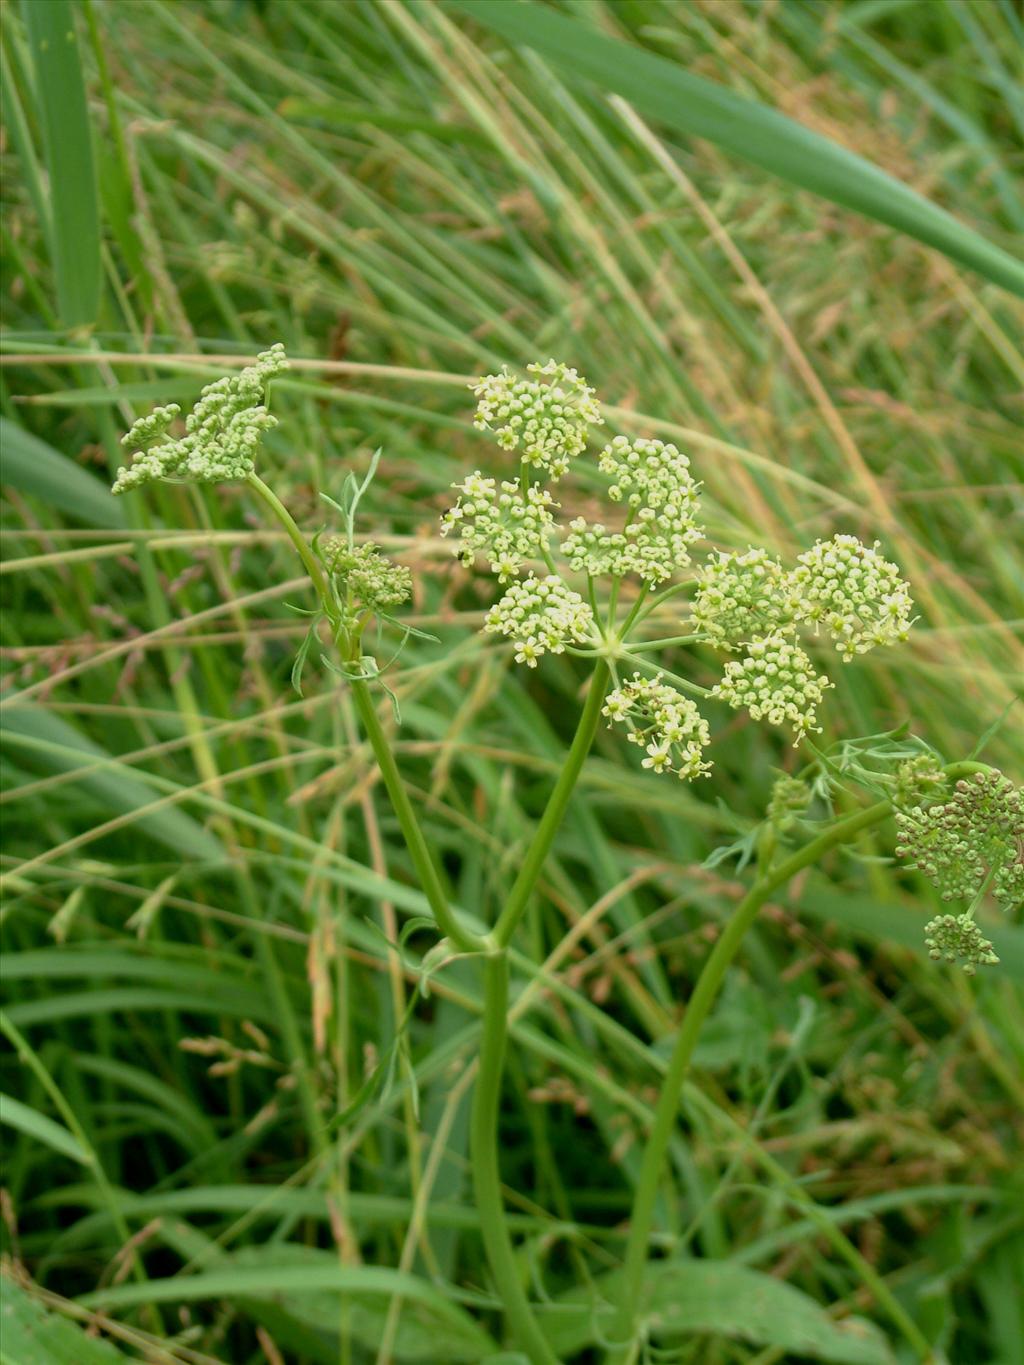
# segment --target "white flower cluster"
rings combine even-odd
[[[747,708],[755,721],[763,717],[776,726],[788,721],[796,731],[795,746],[806,732],[816,730],[816,707],[831,684],[827,678],[816,674],[811,660],[799,646],[780,634],[749,642],[746,657],[727,661],[723,678],[712,690],[711,696],[720,697],[735,709]]]
[[[472,388],[479,401],[474,423],[477,428],[495,431],[499,446],[507,450],[520,449],[524,460],[547,471],[554,480],[565,473],[571,460],[586,448],[588,424],[601,424],[603,420],[592,388],[570,367],[550,359],[546,364],[532,363],[526,369],[535,378],[517,379],[504,366],[501,373],[483,377]]]
[[[695,521],[699,487],[690,474],[689,459],[673,445],[643,438],[632,441],[619,435],[600,453],[600,470],[613,476],[609,497],[627,506],[626,520],[621,531],[608,531],[601,523],[590,525],[582,518],[573,519],[563,547],[573,569],[593,574],[636,574],[651,585],[659,583],[690,562],[689,547],[702,533]]]
[[[524,580],[514,583],[497,603],[490,608],[483,630],[514,638],[515,660],[534,668],[544,652],[562,653],[567,642],[581,643],[587,639],[593,620],[592,608],[556,574],[540,579],[531,575]]]
[[[906,640],[911,625],[913,604],[907,583],[901,579],[898,567],[881,556],[878,542],[869,548],[852,535],[837,535],[828,541],[819,541],[797,559],[797,566],[789,576],[793,612],[797,620],[823,624],[846,662],[874,647]]]
[[[121,442],[126,447],[136,446],[130,467],[120,467],[112,490],[116,495],[145,483],[166,479],[199,482],[218,482],[243,479],[255,469],[255,457],[264,432],[275,426],[278,420],[268,413],[262,401],[267,382],[288,365],[284,347],[278,342],[237,375],[223,378],[201,389],[201,397],[185,421],[186,434],[179,439],[169,439],[169,426],[181,410],[174,404],[158,409],[135,423]]]
[[[460,537],[459,556],[464,563],[471,564],[476,551],[487,554],[491,569],[503,583],[516,574],[524,560],[538,555],[553,522],[552,507],[557,507],[547,489],[531,485],[524,492],[518,479],[500,483],[476,471],[455,487],[461,493],[458,501],[442,518],[442,536],[456,529]]]
[[[728,651],[742,648],[742,643],[787,629],[793,614],[787,602],[786,574],[778,558],[762,548],[751,548],[743,553],[720,553],[703,568],[691,611],[692,623],[697,631],[708,636],[713,644]]]
[[[638,673],[608,694],[602,711],[611,723],[627,724],[627,740],[644,748],[643,767],[659,772],[666,771],[675,772],[684,780],[694,779],[710,771],[711,765],[703,760],[703,751],[710,741],[709,727],[693,702],[658,678],[646,680]]]

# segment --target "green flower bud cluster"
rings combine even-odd
[[[699,487],[690,474],[689,459],[673,445],[646,439],[630,441],[620,434],[600,453],[600,469],[614,478],[608,494],[612,501],[626,503],[626,521],[621,531],[608,531],[600,522],[591,526],[581,517],[570,522],[570,533],[562,547],[573,569],[594,574],[634,574],[654,586],[690,563],[689,547],[702,533],[695,521]]]
[[[793,619],[786,589],[786,574],[778,558],[765,549],[751,548],[742,553],[721,553],[704,566],[691,610],[692,623],[697,631],[708,636],[716,646],[729,650],[741,648],[740,643],[785,630]]]
[[[351,593],[353,598],[364,607],[374,610],[387,610],[402,604],[410,597],[412,589],[412,573],[407,567],[394,563],[382,555],[375,543],[369,542],[350,548],[346,538],[339,536],[331,536],[320,544],[319,550],[322,561],[342,589]]]
[[[474,424],[478,429],[494,431],[499,445],[506,450],[520,450],[525,461],[547,471],[552,480],[561,477],[568,468],[570,460],[581,453],[586,447],[588,425],[604,422],[593,389],[570,367],[550,359],[546,364],[532,363],[526,369],[536,378],[518,379],[503,366],[502,372],[484,377],[472,387],[478,401]]]
[[[999,772],[979,772],[957,782],[949,800],[896,811],[897,853],[932,881],[945,899],[975,898],[987,887],[994,899],[1010,910],[1024,904],[1024,794]]]
[[[894,806],[902,810],[921,804],[926,804],[944,795],[947,779],[936,756],[923,752],[900,763],[896,769],[893,802]]]
[[[267,382],[288,365],[284,347],[278,343],[258,356],[256,363],[233,376],[222,378],[202,389],[200,398],[185,421],[185,435],[178,439],[169,438],[169,427],[181,410],[174,404],[159,409],[136,422],[121,442],[126,447],[135,447],[130,467],[120,467],[112,490],[116,495],[145,483],[161,480],[219,482],[243,479],[254,471],[256,455],[264,433],[276,425],[277,419],[269,414],[262,402]]]
[[[646,680],[638,673],[608,694],[602,711],[612,724],[622,723],[627,726],[627,740],[645,749],[642,766],[657,772],[675,772],[682,780],[691,780],[709,772],[712,765],[703,760],[703,751],[710,741],[709,727],[693,702],[658,678]]]
[[[789,830],[799,816],[803,815],[810,803],[812,794],[809,784],[802,779],[782,773],[773,785],[772,793],[766,814],[769,824],[781,832]]]
[[[801,648],[781,635],[750,641],[745,658],[727,661],[723,678],[712,690],[711,695],[722,699],[735,709],[746,708],[755,720],[764,718],[776,726],[788,721],[796,731],[795,746],[807,731],[816,731],[816,707],[832,684],[826,677],[816,674],[811,660]]]
[[[548,490],[532,485],[523,490],[518,479],[500,483],[476,471],[455,487],[461,495],[455,506],[448,510],[442,519],[442,536],[456,529],[460,538],[458,554],[463,563],[471,565],[476,551],[488,556],[491,570],[503,583],[516,574],[524,561],[540,553],[553,522],[552,508],[557,506]]]
[[[797,566],[789,576],[793,614],[798,621],[822,623],[846,662],[878,645],[907,640],[913,606],[908,584],[901,579],[898,567],[880,556],[878,542],[869,548],[852,535],[838,535],[827,541],[819,541],[797,559]]]
[[[975,976],[977,965],[996,965],[1000,960],[993,949],[993,944],[984,935],[969,913],[956,916],[949,914],[935,917],[925,927],[925,940],[931,958],[936,961],[944,959],[951,964],[963,959],[963,972],[969,976]]]
[[[591,608],[556,574],[540,579],[532,575],[524,580],[514,583],[500,600],[492,606],[485,621],[484,631],[514,638],[515,660],[534,668],[544,652],[562,653],[569,642],[583,643],[588,637],[594,620]]]

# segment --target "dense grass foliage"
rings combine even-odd
[[[470,377],[552,354],[584,372],[621,430],[671,440],[690,454],[716,543],[794,553],[839,530],[879,540],[911,581],[920,616],[908,645],[855,660],[823,707],[823,745],[908,725],[951,761],[981,755],[1021,783],[1022,512],[1020,300],[937,251],[643,114],[441,3],[218,0],[41,1],[4,12],[3,655],[4,1252],[14,1279],[9,1320],[53,1360],[117,1358],[70,1325],[92,1319],[129,1359],[207,1362],[485,1360],[502,1342],[467,1172],[468,1107],[480,1037],[481,975],[474,962],[451,962],[420,988],[425,951],[424,903],[345,688],[310,652],[299,697],[289,682],[309,597],[291,548],[241,485],[107,497],[123,430],[156,402],[192,402],[201,384],[279,339],[298,360],[274,385],[273,480],[304,528],[316,529],[347,474],[384,452],[361,512],[365,531],[414,571],[414,626],[392,684],[402,713],[394,744],[455,902],[488,923],[521,858],[575,723],[583,674],[568,655],[527,674],[479,630],[493,585],[460,569],[438,531],[450,483],[494,456],[471,424]],[[658,1215],[658,1245],[686,1274],[649,1283],[651,1302],[680,1321],[668,1358],[691,1362],[944,1359],[980,1365],[1022,1362],[1024,927],[983,914],[1002,962],[971,981],[928,960],[921,931],[940,903],[921,879],[894,865],[888,824],[773,897],[750,934],[700,1042]],[[713,705],[712,779],[692,786],[649,774],[602,729],[515,948],[502,1167],[522,1268],[561,1360],[597,1360],[592,1292],[612,1285],[657,1084],[695,976],[750,875],[730,852],[759,821],[778,771],[796,766],[784,736]],[[1024,227],[1020,12],[1011,2],[561,0],[559,13],[786,115],[891,174],[1011,255]],[[931,1358],[901,1336],[880,1284],[936,1352]],[[584,512],[598,482],[580,463],[570,486]],[[709,682],[714,662],[698,649],[673,664]],[[91,120],[92,174],[75,109]],[[68,21],[78,42],[52,52]]]

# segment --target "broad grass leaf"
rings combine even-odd
[[[14,1129],[24,1134],[34,1142],[40,1143],[63,1155],[83,1164],[88,1164],[89,1157],[76,1138],[66,1127],[11,1096],[0,1093],[0,1124]]]
[[[0,741],[13,749],[19,761],[35,769],[51,773],[84,770],[76,783],[111,815],[127,813],[149,804],[157,797],[154,791],[120,765],[103,749],[62,718],[43,708],[28,704],[5,707],[0,726]],[[218,840],[189,815],[179,809],[168,807],[146,814],[133,823],[130,828],[144,833],[179,854],[209,860],[223,858],[223,851]]]
[[[762,1348],[772,1348],[792,1355],[844,1365],[893,1365],[894,1358],[884,1337],[874,1326],[858,1318],[835,1322],[817,1302],[801,1291],[773,1277],[727,1261],[691,1260],[649,1264],[642,1307],[655,1341],[662,1345],[695,1335],[716,1335]],[[613,1275],[597,1282],[596,1287],[577,1290],[561,1298],[544,1315],[542,1329],[560,1359],[608,1337],[615,1313],[614,1298],[620,1277]]]
[[[249,1248],[232,1257],[219,1259],[214,1271],[98,1290],[79,1301],[88,1306],[122,1309],[150,1302],[191,1302],[224,1298],[257,1314],[261,1304],[286,1315],[329,1342],[336,1339],[342,1300],[351,1307],[350,1328],[354,1337],[370,1349],[378,1348],[391,1299],[398,1294],[403,1302],[393,1354],[399,1359],[431,1361],[478,1361],[497,1350],[496,1342],[459,1306],[449,1301],[439,1289],[425,1279],[389,1268],[368,1266],[341,1266],[333,1253],[295,1246],[281,1245]]]
[[[783,179],[917,238],[1016,294],[1024,296],[1024,264],[864,158],[765,105],[737,95],[725,87],[690,73],[677,63],[607,35],[592,26],[533,2],[495,4],[490,0],[450,0],[453,6],[508,40],[532,47],[570,81],[588,80],[627,99],[640,111],[679,133],[700,136]]]
[[[43,130],[49,188],[52,246],[57,286],[58,313],[66,327],[75,328],[95,323],[99,309],[101,285],[101,238],[98,193],[89,116],[72,0],[34,0],[21,6],[35,66],[36,101]]]
[[[799,914],[808,916],[817,923],[837,925],[872,945],[896,945],[909,949],[922,959],[933,972],[942,973],[943,967],[928,960],[928,950],[924,941],[924,928],[934,911],[930,906],[919,903],[913,907],[862,895],[841,893],[817,881],[809,883],[799,901]],[[990,973],[1024,982],[1024,927],[1014,923],[1009,915],[984,913],[979,916],[979,923],[992,942],[1000,961],[998,966],[984,971],[976,980],[981,981]]]
[[[5,1365],[67,1365],[116,1365],[127,1358],[110,1343],[93,1335],[88,1335],[76,1323],[57,1313],[49,1311],[6,1272],[0,1275],[0,1323],[2,1327],[2,1344],[0,1355]]]
[[[0,451],[2,455],[0,482],[35,497],[83,524],[117,531],[125,526],[123,505],[112,496],[107,486],[68,457],[9,420],[0,417]]]

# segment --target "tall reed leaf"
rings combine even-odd
[[[0,483],[31,494],[85,524],[110,529],[123,528],[125,521],[122,505],[113,503],[106,487],[93,474],[15,423],[0,417],[0,445],[3,451],[3,465],[0,471]]]
[[[48,0],[24,4],[22,10],[32,49],[36,79],[36,94],[43,129],[51,208],[53,265],[56,273],[59,316],[67,327],[74,328],[95,323],[99,305],[101,280],[100,227],[96,179],[82,67],[71,0]]]
[[[702,137],[788,181],[913,236],[1018,295],[1024,296],[1024,264],[867,160],[764,105],[745,99],[714,83],[691,74],[673,62],[607,36],[582,23],[527,0],[498,5],[488,0],[451,0],[455,7],[510,41],[526,44],[548,59],[567,79],[585,78],[628,99],[641,112],[684,134]]]

